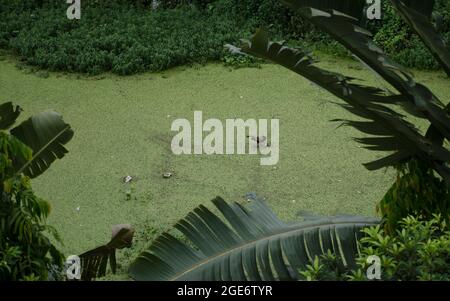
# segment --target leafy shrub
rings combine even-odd
[[[386,231],[391,234],[398,226],[403,217],[413,214],[421,217],[427,220],[432,218],[434,214],[441,214],[443,219],[449,224],[450,222],[450,189],[443,179],[436,176],[432,170],[427,168],[417,160],[411,160],[406,164],[402,165],[397,168],[398,172],[397,179],[378,205],[377,210],[382,215]]]
[[[133,8],[116,9],[114,8],[86,8],[81,21],[68,21],[64,13],[57,9],[53,9],[34,11],[30,22],[30,12],[13,12],[4,16],[0,22],[0,47],[10,47],[30,64],[53,70],[63,70],[93,74],[108,71],[123,75],[146,71],[157,71],[184,64],[204,63],[208,60],[220,60],[224,55],[223,45],[237,40],[243,33],[232,20],[226,20],[213,13],[202,13],[193,9],[159,10],[150,13]]]
[[[262,62],[263,61],[254,57],[236,54],[226,54],[223,59],[224,66],[233,68],[234,69],[243,68],[247,67],[260,68]]]
[[[353,271],[342,264],[342,261],[339,256],[329,250],[328,249],[327,253],[320,256],[315,256],[313,263],[306,266],[306,270],[300,271],[300,274],[303,276],[304,280],[311,281],[331,281],[354,280],[365,280],[365,276],[360,269]]]
[[[214,0],[160,0],[158,5],[162,8],[174,8],[187,5],[191,5],[196,7],[200,9],[204,9],[208,7],[208,5],[216,1]],[[151,1],[152,0],[148,1],[151,2]]]
[[[322,32],[277,1],[271,0],[164,0],[160,1],[160,9],[150,11],[151,0],[83,0],[83,20],[75,21],[67,20],[65,13],[67,5],[64,1],[54,0],[31,1],[23,0],[0,0],[0,48],[12,49],[31,64],[53,70],[60,70],[95,74],[108,71],[124,75],[145,71],[157,71],[183,64],[203,63],[209,60],[240,61],[226,56],[222,45],[232,42],[261,26],[269,29],[270,33],[277,38],[287,40],[301,40],[307,42],[312,49],[317,49],[334,55],[348,56],[348,52]],[[383,18],[382,22],[369,22],[368,26],[375,34],[375,40],[396,60],[402,64],[411,67],[436,69],[438,65],[423,45],[394,12],[388,1],[384,1]],[[440,31],[450,43],[450,5],[447,1],[438,0],[436,10],[442,17]],[[189,43],[191,36],[195,37],[194,43]]]
[[[59,236],[54,228],[46,224],[46,220],[52,208],[49,203],[35,195],[30,184],[30,179],[40,175],[58,158],[63,158],[67,151],[64,146],[74,136],[69,124],[64,123],[60,115],[52,111],[37,114],[11,129],[22,110],[19,106],[15,106],[10,102],[0,104],[0,248],[0,280],[45,280],[58,278],[63,264],[63,256],[49,239],[48,234],[59,242]]]
[[[210,6],[220,15],[229,18],[234,18],[242,26],[253,29],[259,27],[267,28],[272,34],[280,38],[288,40],[293,39],[306,39],[311,42],[315,42],[317,38],[324,39],[325,35],[321,34],[320,31],[315,30],[313,26],[306,22],[295,13],[289,9],[279,1],[269,0],[248,0],[244,1],[236,0],[217,0]]]
[[[50,204],[44,200],[34,195],[28,178],[20,175],[14,176],[13,164],[19,160],[29,160],[31,156],[30,149],[17,139],[4,132],[0,132],[0,181],[1,185],[0,190],[1,194],[0,209],[1,232],[0,239],[0,280],[47,280],[49,271],[52,265],[62,268],[63,256],[44,233],[50,233],[59,241],[57,233],[53,228],[44,223],[50,211]]]
[[[396,61],[401,64],[408,67],[413,67],[423,69],[438,69],[439,65],[421,41],[396,13],[389,1],[383,1],[383,19],[380,26],[372,28],[375,33],[374,39],[376,43],[382,47],[388,55]],[[447,42],[450,42],[450,2],[446,1],[438,0],[435,6],[435,11],[441,20],[438,32],[442,35]]]
[[[301,273],[306,280],[365,280],[368,267],[367,258],[372,255],[379,256],[381,265],[381,280],[395,280],[410,281],[414,280],[439,281],[450,281],[450,233],[447,229],[447,224],[441,217],[436,215],[429,221],[422,221],[412,216],[405,218],[401,221],[401,228],[391,237],[379,226],[362,229],[365,235],[360,241],[360,253],[358,259],[358,268],[353,270],[340,265],[339,257],[330,252],[320,257],[316,257],[314,263],[307,266]]]

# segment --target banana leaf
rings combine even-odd
[[[299,271],[305,269],[306,265],[311,263],[315,257],[326,253],[329,249],[340,257],[344,266],[355,267],[355,257],[358,253],[357,242],[361,235],[361,228],[378,224],[379,220],[375,218],[359,217],[353,216],[320,218],[299,222],[289,223],[279,220],[263,200],[253,200],[247,208],[237,203],[228,203],[218,197],[211,201],[224,217],[221,218],[201,204],[174,226],[189,240],[188,244],[168,233],[161,234],[130,266],[129,273],[133,279],[143,281],[187,280],[218,281],[226,281],[297,280],[301,279]]]
[[[64,147],[72,138],[74,133],[69,124],[65,123],[60,115],[52,110],[34,115],[10,131],[12,135],[19,139],[23,143],[32,149],[33,155],[30,161],[22,161],[16,162],[17,173],[23,173],[32,178],[37,177],[49,168],[50,165],[57,159],[61,159],[69,151]]]

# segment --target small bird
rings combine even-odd
[[[257,143],[258,147],[260,143],[264,143],[267,139],[267,137],[265,136],[251,136],[247,135],[247,138],[249,138]]]
[[[259,148],[261,146],[265,147],[266,146],[270,146],[270,143],[265,141],[267,140],[267,138],[266,136],[248,136],[246,137],[256,142],[256,147]]]

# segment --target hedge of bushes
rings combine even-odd
[[[336,54],[345,54],[342,48],[286,8],[276,0],[162,0],[160,9],[153,11],[149,8],[151,0],[82,0],[82,20],[78,21],[67,20],[65,12],[68,6],[65,1],[55,0],[0,0],[0,48],[11,49],[30,64],[49,69],[80,72],[92,74],[108,71],[124,75],[145,71],[157,71],[184,64],[197,63],[221,59],[227,62],[243,62],[226,58],[227,54],[222,45],[235,42],[240,38],[248,36],[259,26],[269,27],[275,39],[301,40],[313,48],[318,48]],[[383,22],[369,24],[374,33],[376,41],[399,62],[410,67],[438,69],[437,63],[420,41],[393,12],[391,7],[384,1]],[[446,0],[439,0],[437,7],[443,18],[441,32],[450,42],[450,3]]]
[[[32,11],[18,11],[2,16],[0,23],[0,47],[13,49],[30,64],[53,70],[63,70],[95,74],[105,71],[110,71],[123,75],[146,71],[157,71],[184,64],[204,62],[208,60],[219,60],[225,55],[224,44],[234,42],[244,34],[234,21],[219,17],[217,14],[205,13],[191,9],[161,10],[150,12],[133,8],[89,8],[83,10],[82,22],[68,20],[61,9],[52,8]]]
[[[417,36],[412,31],[400,18],[386,0],[383,6],[383,18],[382,25],[377,28],[375,40],[394,60],[406,66],[422,69],[438,69],[439,65],[432,55]],[[450,1],[446,0],[437,0],[435,8],[436,15],[436,19],[441,19],[437,29],[450,46]]]

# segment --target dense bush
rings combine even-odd
[[[288,40],[292,39],[305,41],[310,48],[317,49],[333,55],[347,56],[348,52],[326,34],[319,30],[282,5],[280,1],[275,0],[248,0],[244,1],[232,0],[217,1],[228,10],[235,10],[238,17],[251,23],[253,27],[260,26],[270,27],[273,32],[281,38]],[[374,34],[376,42],[396,61],[405,66],[423,69],[438,69],[439,65],[421,41],[395,12],[389,0],[382,0],[382,20],[361,20]],[[450,42],[450,2],[446,0],[436,0],[435,11],[435,19],[439,21],[438,31],[449,44]]]
[[[397,178],[395,182],[383,198],[377,207],[377,211],[383,216],[385,230],[389,233],[393,233],[398,228],[399,224],[403,217],[410,215],[420,216],[427,220],[432,218],[434,214],[440,214],[445,221],[450,224],[450,189],[444,180],[436,175],[433,171],[417,160],[412,160],[407,163],[397,168],[398,172]]]
[[[404,218],[401,222],[401,229],[393,235],[389,235],[379,226],[364,229],[365,236],[360,241],[360,252],[358,260],[358,268],[353,270],[342,265],[338,257],[330,252],[320,257],[316,257],[314,263],[308,266],[301,274],[308,280],[366,280],[366,272],[370,264],[366,261],[371,254],[380,257],[381,280],[402,280],[406,281],[419,280],[434,281],[432,280],[445,281],[450,280],[450,233],[447,229],[447,224],[438,215],[428,221],[422,221],[413,217]]]
[[[224,19],[213,13],[202,13],[193,9],[159,10],[152,12],[130,8],[117,9],[109,8],[88,8],[83,11],[83,18],[79,21],[71,21],[66,18],[65,12],[58,9],[16,12],[5,15],[0,22],[0,47],[8,47],[14,50],[30,64],[54,70],[64,70],[94,74],[105,71],[110,71],[123,75],[146,71],[157,71],[184,64],[195,63],[203,63],[209,60],[219,60],[226,54],[222,45],[236,41],[242,34],[234,21]]]
[[[280,38],[288,40],[292,39],[305,41],[310,48],[317,49],[333,55],[346,56],[348,54],[341,45],[337,43],[326,34],[319,30],[284,6],[277,0],[248,0],[244,1],[232,0],[217,1],[215,5],[224,8],[228,11],[234,11],[237,18],[248,21],[253,27],[262,26],[270,27],[272,32]],[[406,66],[424,69],[438,69],[439,65],[420,40],[395,12],[388,0],[382,0],[382,20],[362,20],[375,36],[375,41],[396,61]],[[450,2],[446,0],[436,0],[435,10],[441,23],[437,31],[450,43]]]
[[[383,19],[380,26],[374,26],[375,34],[374,41],[378,44],[396,61],[401,64],[408,67],[413,67],[421,69],[439,69],[439,64],[421,41],[401,19],[390,4],[389,1],[384,1],[383,8]],[[437,27],[438,31],[449,44],[450,42],[450,2],[446,0],[437,0],[435,7],[435,19],[440,23]]]
[[[236,42],[240,37],[247,36],[257,27],[263,26],[269,28],[273,37],[285,40],[300,40],[311,48],[342,56],[348,54],[341,46],[284,6],[277,0],[162,0],[158,9],[154,11],[150,8],[152,0],[82,0],[82,19],[77,21],[66,20],[66,1],[53,0],[30,1],[24,0],[0,0],[0,48],[12,49],[30,64],[49,69],[80,72],[94,74],[107,71],[125,75],[143,71],[156,71],[183,64],[198,63],[220,59],[245,66],[253,64],[244,58],[229,58],[223,48],[223,44]],[[393,11],[387,0],[383,3],[383,21],[370,21],[369,27],[375,34],[375,39],[395,60],[408,67],[427,68],[438,69],[438,64],[422,43]],[[436,10],[441,16],[440,31],[450,43],[450,3],[445,0],[438,0]]]
[[[245,1],[230,0],[208,1],[160,1],[160,9],[153,11],[147,7],[152,1],[111,0],[83,0],[82,20],[77,21],[67,20],[65,13],[67,4],[52,0],[44,0],[40,3],[31,1],[17,0],[10,2],[0,0],[1,13],[0,32],[0,48],[12,49],[29,64],[52,70],[59,70],[95,74],[108,71],[124,75],[138,72],[163,70],[178,65],[194,63],[203,63],[209,60],[223,60],[228,67],[257,66],[253,60],[245,57],[232,56],[224,50],[223,44],[234,43],[242,36],[246,36],[257,27],[262,26],[270,27],[272,33],[280,38],[286,38],[314,36],[310,34],[312,27],[297,17],[292,16],[286,8],[278,1],[257,0]],[[279,12],[282,18],[275,18],[274,11]],[[308,25],[308,31],[300,30]]]

